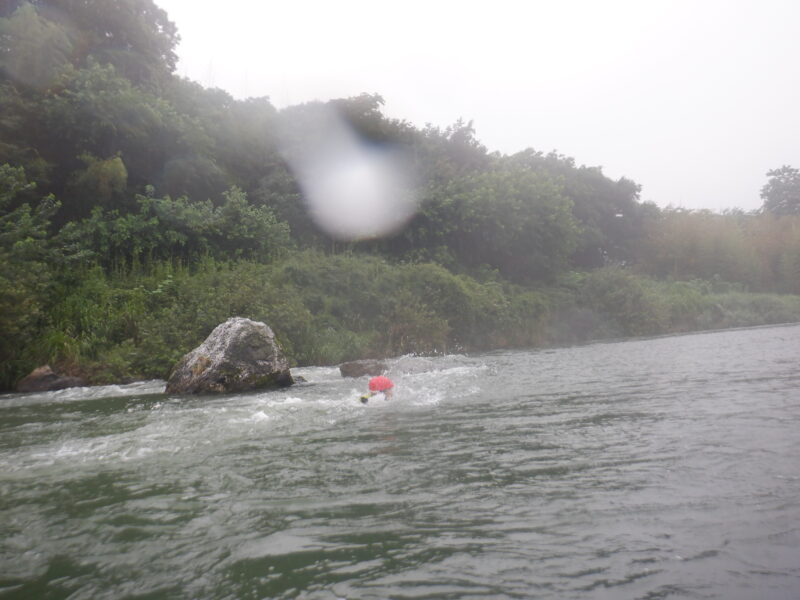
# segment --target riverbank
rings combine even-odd
[[[34,334],[24,339],[13,364],[2,365],[7,389],[36,366],[49,363],[62,373],[81,376],[94,384],[115,383],[140,379],[166,378],[179,357],[199,344],[215,326],[232,316],[243,316],[270,324],[293,366],[332,365],[349,360],[413,354],[437,354],[573,344],[599,339],[644,336],[800,321],[800,296],[749,293],[734,285],[718,281],[661,282],[621,268],[606,268],[587,273],[570,273],[546,286],[524,287],[506,282],[493,273],[455,274],[436,264],[393,264],[376,257],[361,255],[326,255],[309,250],[266,265],[250,261],[225,262],[208,259],[191,270],[163,262],[123,273],[106,274],[98,268],[84,270],[47,308],[47,318]]]

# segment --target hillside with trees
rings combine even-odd
[[[641,335],[800,320],[800,175],[789,165],[768,172],[761,211],[717,213],[657,207],[640,201],[640,187],[629,179],[610,180],[599,168],[579,165],[567,156],[530,149],[509,156],[486,150],[469,122],[419,128],[383,114],[383,99],[378,93],[276,109],[266,97],[237,100],[222,90],[206,88],[175,75],[178,29],[152,0],[11,0],[0,7],[0,388],[9,389],[31,369],[47,362],[96,382],[165,376],[176,360],[226,318],[237,315],[269,322],[294,364],[330,364],[361,357],[478,350],[578,342],[601,337]],[[319,116],[332,108],[364,142],[376,148],[401,150],[413,166],[419,208],[403,228],[387,237],[348,242],[328,236],[309,216],[301,187],[286,160],[287,151],[302,154],[320,142]]]

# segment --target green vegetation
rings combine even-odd
[[[602,337],[634,336],[800,320],[800,224],[797,170],[787,166],[768,173],[762,212],[719,214],[659,208],[639,201],[639,187],[629,179],[611,180],[598,168],[579,166],[569,157],[528,150],[509,156],[487,152],[468,123],[420,129],[382,115],[383,98],[375,94],[276,110],[266,98],[237,101],[221,90],[207,89],[174,75],[177,29],[151,0],[13,0],[0,7],[0,386],[9,390],[21,376],[45,362],[96,382],[165,376],[176,361],[226,318],[237,315],[269,322],[294,364],[333,364],[354,358],[570,343]],[[320,143],[322,110],[336,109],[362,139],[379,148],[400,150],[415,166],[420,209],[403,230],[388,238],[346,243],[328,238],[309,218],[298,183],[283,160],[285,152],[300,157]]]

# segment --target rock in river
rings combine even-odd
[[[287,361],[276,341],[273,332],[266,324],[235,316],[216,327],[201,345],[183,357],[175,367],[167,382],[166,393],[228,393],[288,386],[294,383]]]
[[[86,381],[79,377],[63,376],[54,372],[48,364],[35,369],[28,375],[19,381],[16,387],[18,392],[34,392],[53,391],[73,387],[83,386],[87,385]]]
[[[387,371],[387,367],[385,363],[374,360],[361,360],[357,361],[347,362],[340,365],[340,372],[343,377],[352,377],[356,378],[366,375],[381,375]]]

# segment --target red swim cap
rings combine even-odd
[[[383,392],[392,388],[394,383],[388,378],[384,376],[377,376],[369,379],[369,390],[375,392]]]

